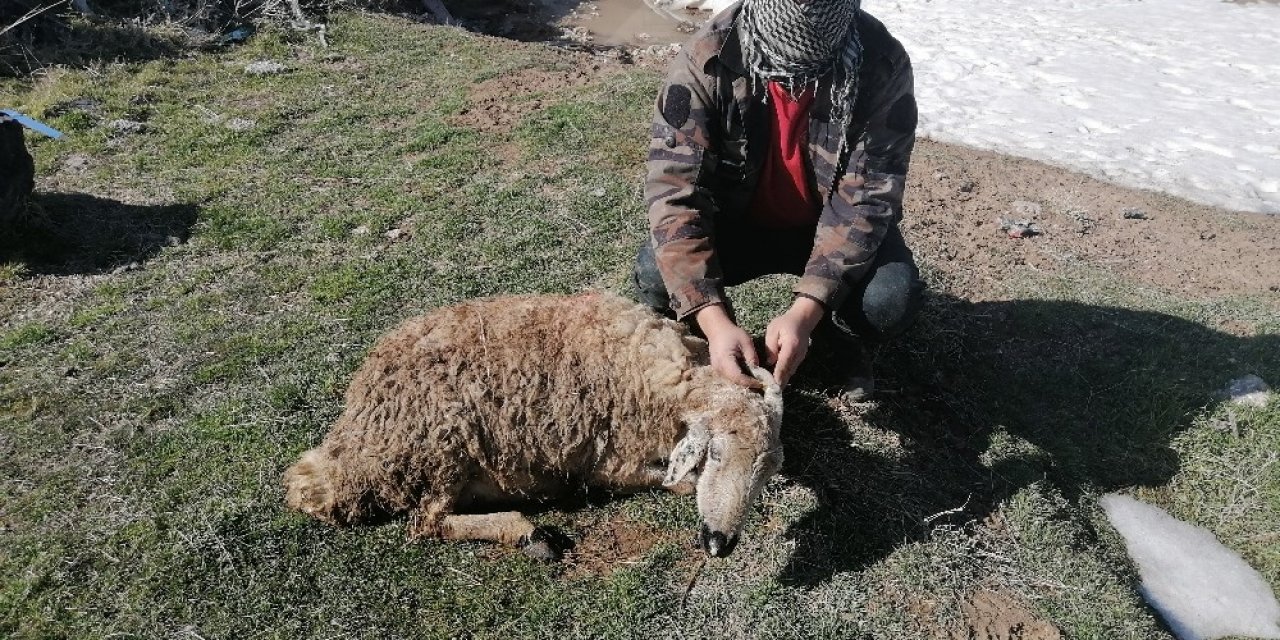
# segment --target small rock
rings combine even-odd
[[[1029,219],[1016,220],[1006,217],[999,218],[999,225],[1000,229],[1008,234],[1008,237],[1017,239],[1026,238],[1042,234],[1043,232],[1039,226]]]
[[[351,234],[354,235],[360,236],[369,234],[370,230],[367,225],[361,225],[351,230]]]
[[[256,29],[253,25],[249,24],[238,27],[227,33],[222,35],[216,40],[216,44],[220,46],[226,46],[232,44],[239,44],[244,42],[255,33]]]
[[[602,186],[601,188],[597,188],[591,191],[590,195],[597,198],[602,197],[606,195],[606,191]]]
[[[1216,233],[1210,232],[1201,232],[1200,237],[1201,240],[1211,240],[1216,238]]]
[[[1042,208],[1040,204],[1033,202],[1024,200],[1020,200],[1012,203],[1011,207],[1015,215],[1026,218],[1035,218],[1042,214]]]
[[[1268,404],[1272,394],[1269,386],[1260,377],[1251,374],[1231,381],[1228,386],[1219,394],[1233,404],[1245,406],[1264,407]]]
[[[227,120],[223,125],[228,129],[239,132],[251,130],[256,127],[256,121],[250,119],[240,118],[238,117]]]
[[[1229,432],[1238,437],[1240,432],[1238,419],[1233,411],[1227,410],[1225,417],[1216,417],[1209,420],[1208,426],[1213,429],[1218,431]]]
[[[959,185],[958,190],[963,193],[969,193],[973,191],[976,187],[976,182],[969,180],[965,180]]]
[[[119,275],[127,272],[134,271],[140,268],[140,264],[137,261],[119,266],[112,270],[112,275]]]
[[[256,76],[276,75],[290,71],[287,66],[277,62],[266,60],[259,60],[246,65],[244,72],[249,75]]]
[[[406,230],[398,228],[394,228],[385,232],[384,236],[390,240],[395,241],[409,238],[411,234]]]
[[[580,26],[569,28],[561,28],[561,37],[566,40],[579,44],[588,45],[594,40],[592,33],[587,29]]]
[[[935,180],[940,181],[944,180],[949,176],[944,172],[939,170],[934,172],[933,176]]]
[[[107,125],[108,128],[117,133],[128,134],[137,134],[144,133],[148,128],[145,123],[137,121],[125,119],[118,119],[109,122]]]
[[[63,161],[63,170],[79,172],[84,170],[89,166],[90,162],[89,156],[82,154],[71,154]]]
[[[1123,219],[1140,220],[1148,220],[1149,218],[1146,212],[1141,209],[1133,208],[1129,208],[1122,211]]]
[[[1073,209],[1067,212],[1077,225],[1076,232],[1082,235],[1088,234],[1092,232],[1096,226],[1096,220],[1089,216],[1087,211]]]
[[[626,57],[630,63],[652,61],[659,61],[668,59],[673,57],[680,52],[681,45],[677,44],[656,44],[650,46],[631,49]]]
[[[95,99],[82,97],[56,104],[44,111],[44,116],[54,117],[61,116],[75,112],[80,112],[95,116],[100,115],[103,105],[101,102]]]

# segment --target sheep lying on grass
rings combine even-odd
[[[485,540],[520,546],[533,556],[555,556],[541,532],[518,511],[483,513],[485,505],[532,499],[553,499],[585,485],[627,493],[661,486],[685,495],[696,490],[703,548],[713,556],[727,556],[736,544],[747,510],[783,461],[779,433],[782,408],[780,389],[766,370],[753,370],[764,390],[752,391],[724,380],[707,365],[706,342],[690,336],[685,327],[613,294],[590,293],[574,296],[513,296],[470,301],[408,320],[377,344],[347,389],[345,411],[319,446],[306,452],[284,475],[288,505],[333,525],[356,524],[383,515],[409,514],[408,535],[461,540]]]

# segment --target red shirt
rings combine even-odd
[[[821,209],[821,204],[814,191],[805,149],[807,143],[809,115],[815,96],[812,87],[807,88],[798,96],[791,96],[786,88],[777,82],[769,82],[767,88],[771,131],[768,142],[768,148],[750,207],[750,217],[756,225],[768,228],[792,228],[816,225]]]

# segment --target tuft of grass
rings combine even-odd
[[[0,350],[15,350],[26,347],[51,343],[56,339],[57,335],[49,326],[39,322],[33,322],[15,328],[0,335]]]

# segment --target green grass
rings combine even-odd
[[[488,294],[625,288],[633,251],[646,233],[639,181],[655,72],[631,68],[582,86],[547,90],[510,131],[477,131],[458,124],[472,84],[524,69],[561,70],[576,62],[564,53],[376,16],[337,15],[327,50],[295,34],[266,32],[241,49],[79,71],[67,69],[0,85],[0,103],[43,116],[73,135],[60,142],[31,139],[42,181],[90,200],[38,196],[45,213],[115,238],[60,270],[14,262],[0,271],[0,634],[9,637],[602,637],[917,638],[950,631],[975,588],[1003,589],[1074,638],[1168,638],[1134,591],[1135,574],[1095,503],[1100,493],[1125,489],[1211,530],[1280,586],[1279,406],[1232,410],[1214,401],[1214,391],[1245,372],[1280,381],[1280,329],[1273,301],[1178,299],[1085,267],[1062,273],[1019,272],[1003,301],[969,302],[936,290],[914,332],[877,360],[888,394],[872,409],[851,412],[834,402],[834,363],[817,355],[788,394],[786,469],[768,488],[734,557],[704,565],[688,544],[697,520],[692,500],[656,494],[537,514],[538,521],[580,534],[611,520],[652,532],[655,544],[636,559],[587,570],[537,564],[518,554],[481,544],[405,543],[403,523],[336,531],[283,509],[279,475],[337,417],[348,378],[376,337],[403,318],[443,304]],[[789,296],[777,277],[734,292],[740,316],[756,333]],[[285,62],[292,70],[278,76],[247,77],[243,65],[263,57]],[[120,137],[104,125],[121,116],[147,121],[148,133]],[[1228,320],[1256,329],[1245,338],[1217,330]],[[64,112],[54,106],[92,98],[95,110]],[[240,132],[226,126],[235,117],[254,123]]]
[[[56,338],[53,330],[43,324],[37,322],[23,325],[0,335],[0,349],[7,350],[16,350],[23,347],[52,343]]]

